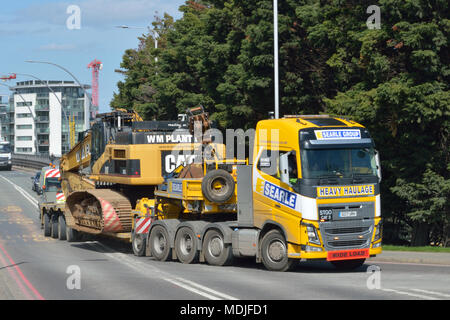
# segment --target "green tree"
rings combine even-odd
[[[449,193],[450,168],[449,133],[450,102],[449,83],[450,70],[449,37],[450,29],[448,0],[378,0],[381,14],[381,29],[369,30],[366,24],[369,15],[365,12],[374,1],[362,0],[286,0],[279,3],[280,87],[280,114],[311,114],[324,112],[349,116],[368,127],[381,154],[383,172],[382,195],[382,209],[386,224],[385,240],[393,242],[406,241],[414,245],[443,242],[450,228]],[[155,51],[151,34],[141,36],[139,49],[126,51],[121,66],[126,79],[118,83],[118,92],[111,103],[112,108],[124,106],[135,109],[147,119],[173,119],[187,108],[202,104],[221,128],[253,128],[258,120],[265,119],[274,106],[273,77],[273,15],[272,0],[207,0],[201,1],[188,1],[180,7],[183,17],[175,22],[168,14],[153,24],[160,34],[159,48]],[[156,55],[159,63],[153,63]]]

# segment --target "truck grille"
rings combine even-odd
[[[328,242],[328,246],[333,247],[357,247],[361,246],[367,242],[367,240],[349,240],[345,241],[345,240],[343,241],[330,241]]]
[[[324,230],[326,233],[335,235],[340,234],[362,233],[368,231],[370,227],[348,227],[346,228],[327,228]]]
[[[356,248],[365,248],[369,247],[374,228],[374,219],[359,219],[361,220],[339,221],[334,221],[320,222],[319,227],[321,234],[323,243],[326,250],[334,250]]]

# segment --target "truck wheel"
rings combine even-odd
[[[261,255],[264,266],[269,270],[274,271],[287,271],[292,266],[293,260],[288,258],[287,253],[287,245],[284,237],[279,230],[275,229],[265,234],[262,240],[261,245]]]
[[[51,232],[51,237],[55,239],[59,238],[58,237],[58,230],[59,226],[58,219],[58,215],[57,213],[53,213],[51,216],[51,225],[52,223]]]
[[[170,259],[171,255],[171,250],[168,232],[163,226],[157,225],[151,229],[150,237],[149,239],[149,243],[152,255],[159,261],[166,261]]]
[[[232,263],[233,257],[232,250],[232,246],[229,244],[225,244],[224,239],[222,233],[214,229],[207,232],[204,238],[202,250],[206,261],[208,264],[218,266],[228,265]]]
[[[197,249],[197,240],[194,232],[191,228],[187,227],[183,227],[178,230],[175,239],[175,249],[177,257],[182,263],[189,264],[197,261],[198,259],[199,253]]]
[[[146,239],[145,234],[136,234],[134,231],[132,234],[132,247],[134,255],[139,256],[143,256],[145,255],[146,247]]]
[[[51,221],[50,217],[48,213],[44,213],[44,236],[47,237],[51,236],[51,230],[52,228]]]
[[[58,232],[58,236],[59,240],[65,240],[67,239],[66,230],[66,225],[65,218],[63,214],[60,214],[59,217]]]
[[[205,198],[211,202],[218,203],[223,203],[229,200],[232,196],[234,194],[235,184],[234,180],[230,173],[222,169],[216,169],[208,172],[205,176],[202,181],[202,192]]]
[[[364,264],[365,260],[366,259],[356,259],[352,260],[348,260],[336,261],[331,261],[334,267],[340,270],[352,270],[356,269],[360,267]]]
[[[79,232],[76,230],[66,226],[66,238],[68,242],[77,242],[80,237]]]

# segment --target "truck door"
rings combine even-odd
[[[261,227],[268,221],[274,222],[289,229],[289,224],[293,222],[293,230],[297,230],[300,214],[298,210],[299,200],[293,188],[298,178],[296,155],[295,151],[291,150],[279,150],[261,149],[254,171],[253,187],[254,193],[254,219],[256,227]],[[297,238],[297,234],[291,236]]]

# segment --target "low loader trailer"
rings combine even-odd
[[[184,263],[203,262],[213,265],[229,265],[235,257],[255,257],[257,262],[262,262],[267,269],[275,271],[287,271],[297,260],[328,260],[338,268],[352,269],[361,266],[366,259],[381,253],[381,232],[380,188],[381,174],[378,154],[367,129],[353,121],[325,116],[289,116],[284,118],[260,121],[256,128],[252,163],[217,161],[213,166],[203,163],[202,170],[197,170],[197,175],[185,177],[182,169],[179,175],[166,180],[155,192],[154,220],[150,226],[146,243],[146,253],[161,261],[176,259]]]

